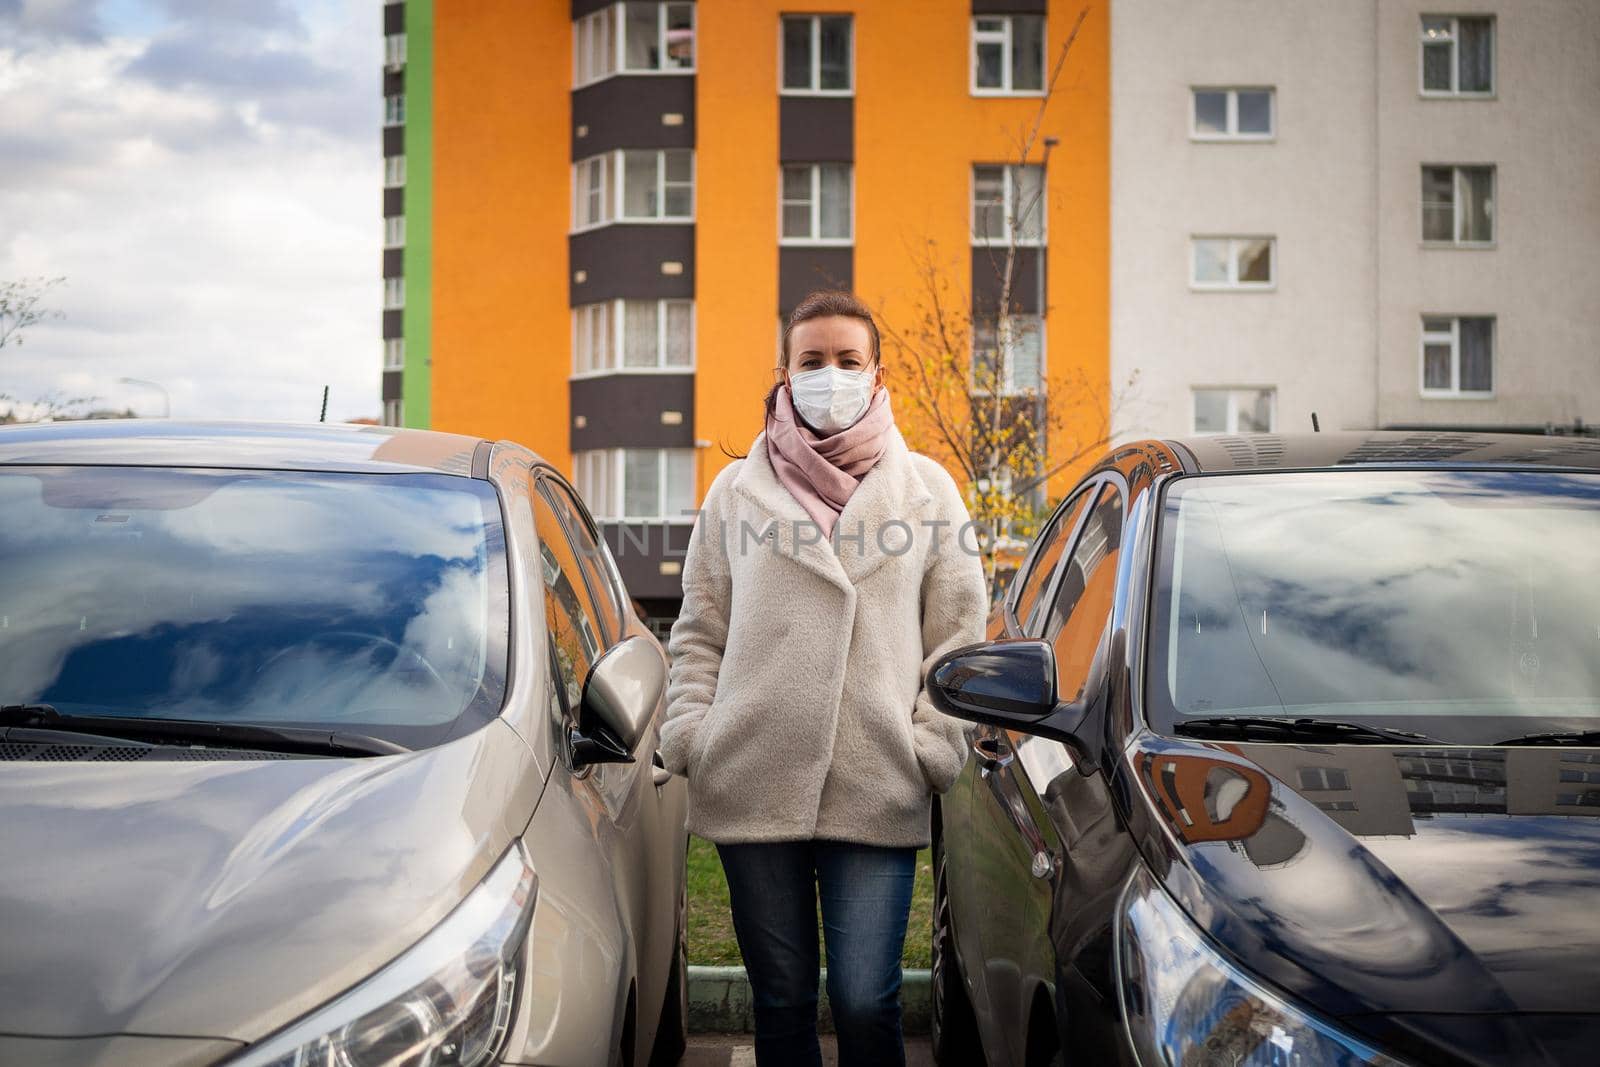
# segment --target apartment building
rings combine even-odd
[[[1356,0],[1219,0],[1202,4],[1113,0],[1112,19],[1112,381],[1139,380],[1116,407],[1116,434],[1311,430],[1314,411],[1324,428],[1583,430],[1600,421],[1600,309],[1593,283],[1600,261],[1600,127],[1591,117],[1600,91],[1600,6],[1586,0]]]
[[[1019,244],[1011,306],[1022,324],[1007,360],[1012,388],[1072,396],[1086,424],[1109,417],[1109,11],[1092,6],[1073,45],[1027,166],[1017,166],[1019,135],[1033,125],[1061,47],[1084,5],[1063,0],[833,0],[796,6],[777,0],[627,2],[491,0],[459,5],[411,0],[386,4],[384,422],[512,438],[534,447],[571,476],[600,521],[631,589],[654,620],[671,621],[680,594],[679,571],[695,508],[715,474],[760,431],[783,318],[811,288],[851,287],[887,320],[907,327],[926,311],[925,264],[976,312],[994,306],[997,248]]]

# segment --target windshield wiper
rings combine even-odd
[[[1447,744],[1424,734],[1384,727],[1334,720],[1255,716],[1216,716],[1181,720],[1174,725],[1173,732],[1180,735],[1212,739],[1323,741],[1356,744]]]
[[[411,751],[403,746],[378,737],[318,728],[273,726],[170,719],[111,716],[64,715],[49,704],[0,705],[0,726],[40,728],[59,732],[163,743],[304,753],[314,755],[391,755]]]
[[[1494,743],[1501,746],[1522,745],[1553,745],[1600,746],[1600,729],[1562,732],[1541,732],[1508,738]]]

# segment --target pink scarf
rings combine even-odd
[[[777,478],[821,528],[824,536],[830,538],[837,519],[862,479],[883,455],[894,424],[886,388],[880,387],[874,392],[866,411],[856,423],[832,435],[821,436],[801,422],[796,415],[788,385],[779,387],[773,411],[766,424],[767,453]]]

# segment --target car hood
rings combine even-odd
[[[1334,1015],[1592,1013],[1600,1010],[1600,924],[1593,921],[1600,879],[1600,793],[1581,784],[1588,773],[1600,780],[1600,751],[1550,747],[1493,749],[1192,743],[1144,735],[1128,753],[1136,793],[1161,827],[1175,862],[1156,865],[1169,889],[1194,919],[1250,968]]]
[[[528,747],[499,720],[472,734],[437,748],[392,757],[194,762],[9,762],[0,779],[0,980],[0,1034],[62,1037],[134,1034],[254,1041],[324,1002],[392,960],[446,915],[526,826],[543,784]]]

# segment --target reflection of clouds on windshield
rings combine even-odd
[[[1592,697],[1600,691],[1600,608],[1596,608],[1594,546],[1600,542],[1600,479],[1576,476],[1449,472],[1242,476],[1202,479],[1173,488],[1180,505],[1181,557],[1172,564],[1177,596],[1164,598],[1169,680],[1180,712],[1362,701],[1476,700],[1515,701]],[[1547,507],[1542,492],[1548,486],[1561,506]]]
[[[438,722],[456,716],[483,679],[489,605],[480,486],[440,476],[370,477],[276,475],[219,478],[217,490],[187,507],[167,509],[72,509],[44,507],[35,476],[0,476],[0,553],[9,561],[0,575],[0,692],[7,699],[103,705],[108,712],[304,721],[338,710],[382,709],[384,722]],[[368,633],[415,648],[447,679],[448,690],[432,679],[411,654],[382,643],[311,640],[327,630]],[[167,479],[192,479],[197,473],[165,471]],[[462,484],[462,489],[428,487],[428,483]],[[269,656],[296,647],[269,665]]]

